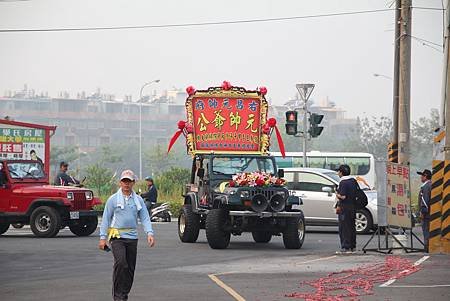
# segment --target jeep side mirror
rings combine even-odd
[[[197,175],[199,178],[203,178],[205,174],[205,172],[204,168],[199,168],[197,171]]]
[[[283,178],[284,176],[284,169],[278,169],[278,176],[279,178]]]

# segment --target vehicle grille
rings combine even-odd
[[[86,197],[84,192],[74,192],[74,197],[73,208],[74,210],[87,209],[87,202]]]
[[[261,194],[265,196],[267,200],[270,200],[271,198],[275,193],[275,191],[273,190],[269,190],[263,189],[265,190],[250,190],[250,196],[251,198],[257,194]]]

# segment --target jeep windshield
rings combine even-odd
[[[45,174],[40,163],[41,162],[16,162],[12,163],[8,163],[7,165],[11,178],[16,179],[43,179],[45,178]]]
[[[238,173],[260,171],[272,174],[275,174],[275,168],[273,159],[270,157],[213,157],[213,167],[212,171],[213,175],[224,175],[230,177]]]

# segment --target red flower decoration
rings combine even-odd
[[[286,182],[282,179],[279,178],[275,181],[275,185],[280,186],[284,185],[285,183]]]
[[[270,129],[271,129],[269,125],[266,123],[263,127],[263,132],[264,134],[268,134],[270,133]]]
[[[259,91],[263,96],[267,94],[267,88],[265,87],[261,87],[260,86]]]
[[[193,128],[192,124],[187,123],[185,127],[185,128],[187,132],[187,133],[191,133],[193,132]]]
[[[233,181],[229,181],[229,187],[235,187],[235,182]]]
[[[178,122],[178,128],[179,130],[183,130],[184,129],[186,125],[186,121],[182,121],[182,120]]]
[[[269,126],[270,127],[275,127],[276,125],[276,119],[274,118],[269,118],[267,122],[267,123]]]
[[[231,82],[225,81],[223,81],[222,86],[221,86],[223,90],[230,90],[232,87],[233,86],[229,83]]]
[[[256,178],[255,184],[258,186],[263,186],[265,185],[265,181],[262,179],[258,178],[257,180]]]
[[[194,87],[192,86],[188,86],[186,89],[186,91],[189,96],[193,95],[196,91]]]

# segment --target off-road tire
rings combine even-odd
[[[185,243],[195,243],[198,238],[200,229],[200,220],[199,215],[193,212],[191,205],[183,205],[180,211],[180,214],[178,220],[178,234],[181,241]]]
[[[290,217],[286,219],[286,226],[283,232],[283,242],[286,249],[300,249],[303,244],[305,236],[305,220],[303,214],[298,217]]]
[[[48,238],[53,237],[57,235],[61,227],[61,218],[57,210],[54,208],[46,206],[42,206],[35,209],[32,213],[30,219],[30,227],[33,233],[38,237]]]
[[[253,231],[252,234],[253,238],[256,243],[266,243],[270,242],[272,237],[272,233],[268,231]]]
[[[224,249],[228,247],[230,240],[231,232],[224,229],[225,225],[227,224],[228,218],[228,211],[224,209],[213,209],[208,212],[206,220],[206,236],[209,244],[212,249]]]
[[[0,235],[4,234],[9,228],[10,224],[8,223],[0,223]]]
[[[370,232],[374,227],[373,223],[373,219],[370,212],[368,210],[364,209],[358,209],[360,210],[356,210],[356,216],[355,223],[356,233],[359,234],[366,234]]]
[[[95,217],[80,219],[78,223],[77,224],[69,225],[69,228],[72,233],[78,236],[88,236],[96,231],[98,223],[98,219],[95,215]]]

